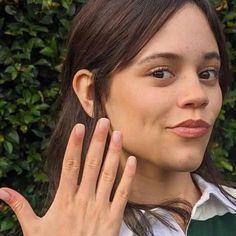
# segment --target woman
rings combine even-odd
[[[222,97],[228,88],[229,70],[223,35],[215,12],[206,0],[145,0],[89,0],[74,19],[68,42],[68,50],[62,73],[62,107],[59,121],[51,140],[48,152],[52,203],[47,213],[41,218],[35,215],[29,204],[19,193],[7,188],[1,188],[0,196],[16,213],[25,236],[38,236],[119,235],[124,236],[135,235],[208,235],[235,235],[236,207],[234,201],[235,191],[231,188],[222,187],[216,178],[212,163],[206,151],[211,136],[214,123],[222,106]]]

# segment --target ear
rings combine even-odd
[[[73,88],[85,112],[91,117],[93,117],[94,93],[94,84],[93,75],[90,71],[85,69],[80,69],[75,75],[73,79]]]

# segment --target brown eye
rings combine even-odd
[[[169,71],[167,70],[169,69],[161,68],[159,69],[158,69],[154,71],[150,74],[151,76],[157,79],[163,80],[164,79],[172,78],[173,76],[173,74]]]
[[[199,74],[199,78],[205,80],[213,80],[218,79],[218,75],[219,73],[215,70],[208,70],[204,71]]]

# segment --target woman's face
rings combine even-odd
[[[134,154],[138,159],[138,163],[147,163],[167,171],[193,171],[201,164],[208,141],[216,118],[221,108],[222,102],[222,96],[218,78],[218,74],[220,67],[219,50],[213,34],[204,15],[196,6],[188,4],[173,16],[156,34],[135,59],[133,63],[125,69],[114,74],[111,81],[110,92],[105,105],[113,130],[120,130],[123,135],[123,157]],[[200,120],[205,121],[209,126],[202,122],[194,122]],[[188,120],[193,120],[178,126],[181,123]]]

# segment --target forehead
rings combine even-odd
[[[137,57],[137,60],[149,55],[154,52],[173,52],[180,55],[184,57],[189,57],[195,55],[201,56],[208,51],[212,51],[219,52],[216,40],[212,31],[209,25],[206,17],[200,9],[195,5],[191,4],[187,4],[172,16],[161,28],[142,50]]]

